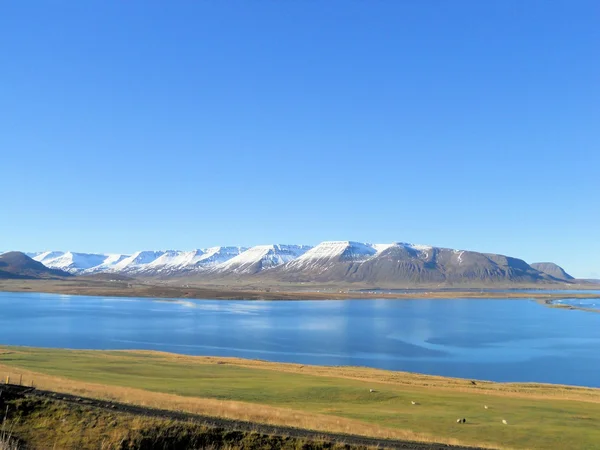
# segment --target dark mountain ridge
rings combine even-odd
[[[357,258],[356,253],[345,250],[340,252],[337,256],[324,258],[301,258],[271,270],[265,271],[258,275],[274,280],[292,282],[319,282],[323,283],[352,282],[391,286],[398,284],[442,284],[446,285],[463,284],[529,284],[558,282],[563,280],[537,270],[522,260],[502,255],[464,251],[433,247],[417,247],[406,244],[395,244],[373,255],[366,255],[362,258]],[[353,258],[346,258],[345,254],[352,254]]]
[[[0,279],[43,279],[67,277],[72,276],[68,273],[57,269],[51,269],[33,259],[21,252],[14,251],[9,253],[0,254]]]
[[[574,278],[570,275],[561,267],[554,263],[548,262],[542,262],[540,263],[532,263],[531,267],[539,271],[559,280],[566,280],[564,281],[574,280]]]

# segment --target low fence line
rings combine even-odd
[[[34,387],[34,381],[35,380],[31,379],[29,385],[24,384],[23,381],[23,374],[9,374],[2,378],[2,384],[7,385],[21,386]],[[18,383],[15,382],[17,378],[18,376]],[[13,381],[11,384],[11,380]]]

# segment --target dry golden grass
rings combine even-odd
[[[326,432],[343,433],[388,439],[407,440],[425,442],[437,442],[456,445],[460,445],[461,441],[454,439],[443,439],[407,430],[394,430],[363,422],[340,417],[310,413],[284,408],[234,401],[224,401],[207,398],[187,397],[169,394],[152,392],[140,389],[113,386],[77,381],[22,369],[17,372],[9,366],[0,365],[0,372],[14,381],[22,379],[25,386],[34,384],[36,388],[53,391],[150,407],[246,421],[251,422],[300,428]],[[482,443],[482,446],[492,447],[491,445]]]

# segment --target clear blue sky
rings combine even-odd
[[[600,5],[596,0],[408,1],[147,1],[88,0],[84,1],[12,1],[0,5],[0,249],[28,251],[54,249],[99,252],[132,252],[139,249],[188,249],[218,245],[251,245],[267,243],[317,243],[324,240],[403,241],[509,254],[529,261],[552,260],[579,276],[600,276]]]

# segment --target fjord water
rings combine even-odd
[[[83,349],[147,349],[195,355],[229,356],[306,364],[366,366],[447,376],[502,381],[554,383],[600,387],[600,314],[546,307],[531,300],[479,300],[473,299],[427,300],[263,301],[185,300],[170,301],[133,298],[89,297],[31,293],[0,293],[0,344]]]

